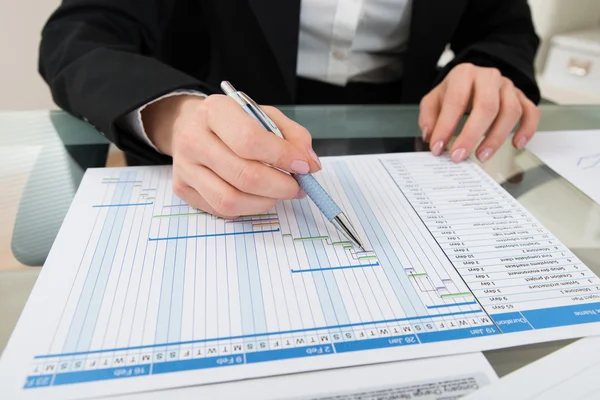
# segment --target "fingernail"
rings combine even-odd
[[[517,143],[517,150],[518,148],[520,150],[524,148],[527,143],[527,138],[525,137],[523,137],[519,139]]]
[[[463,161],[466,155],[466,151],[463,147],[452,152],[451,158],[452,160],[453,161],[457,163]]]
[[[478,157],[481,162],[485,162],[488,160],[489,160],[493,153],[493,150],[490,148],[486,148],[480,152]]]
[[[437,141],[432,148],[432,153],[437,156],[441,155],[443,151],[444,144],[443,141]]]
[[[429,128],[428,127],[424,127],[422,130],[422,137],[423,141],[427,141],[428,136],[429,132]]]
[[[290,167],[293,172],[300,174],[305,174],[309,173],[310,169],[309,165],[306,161],[300,160],[296,160],[292,162]]]
[[[320,169],[321,167],[322,169],[322,165],[318,156],[312,148],[313,147],[309,147],[308,150],[309,154],[314,161],[316,162]]]
[[[302,199],[306,198],[307,194],[306,193],[303,189],[300,189],[297,194],[294,198],[297,199]]]

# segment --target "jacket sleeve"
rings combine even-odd
[[[537,104],[540,100],[540,92],[535,78],[534,61],[540,42],[534,28],[530,9],[527,0],[469,0],[466,10],[451,41],[450,46],[455,54],[455,59],[442,70],[435,83],[439,83],[453,67],[460,63],[470,63],[480,66],[498,68],[504,76],[512,80],[516,87],[520,88],[528,98]]]
[[[169,158],[160,154],[146,144],[121,129],[116,122],[122,117],[164,94],[182,88],[193,89],[211,93],[210,88],[196,79],[162,62],[153,56],[166,28],[175,0],[63,0],[62,4],[53,14],[43,29],[39,57],[39,71],[49,85],[56,104],[73,115],[89,122],[120,148],[139,158],[152,162],[170,162]]]

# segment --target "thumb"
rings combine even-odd
[[[318,156],[314,151],[312,145],[312,138],[309,132],[306,128],[284,115],[281,111],[274,107],[268,106],[264,106],[263,109],[281,131],[285,139],[306,155],[310,166],[310,172],[316,172],[322,169],[322,166]]]

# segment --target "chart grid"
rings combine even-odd
[[[283,201],[269,212],[226,220],[195,210],[172,193],[170,169],[137,168],[108,170],[85,175],[95,188],[97,200],[90,203],[88,217],[95,220],[73,286],[47,352],[36,354],[24,385],[27,389],[231,366],[405,346],[423,346],[432,343],[492,336],[600,320],[600,280],[502,189],[472,163],[455,164],[445,158],[406,157],[359,157],[352,161],[334,158],[325,161],[326,171],[316,177],[347,214],[364,240],[366,251],[358,251],[329,224],[310,199]],[[548,299],[554,299],[555,308],[543,307]],[[580,293],[599,295],[577,299]],[[598,315],[588,311],[598,307]]]

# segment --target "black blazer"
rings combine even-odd
[[[161,95],[180,88],[197,89],[216,94],[221,80],[230,80],[238,89],[251,93],[257,102],[276,105],[294,104],[296,88],[296,68],[301,0],[63,0],[62,4],[50,18],[42,32],[39,66],[40,72],[49,85],[56,103],[71,114],[88,121],[123,150],[148,162],[162,163],[171,161],[120,130],[116,123],[119,118]],[[496,67],[537,104],[540,94],[535,80],[533,62],[539,43],[526,0],[413,0],[409,43],[405,53],[402,92],[398,94],[398,103],[416,103],[436,85],[455,64],[464,62]],[[441,72],[435,64],[448,43],[457,57]]]

